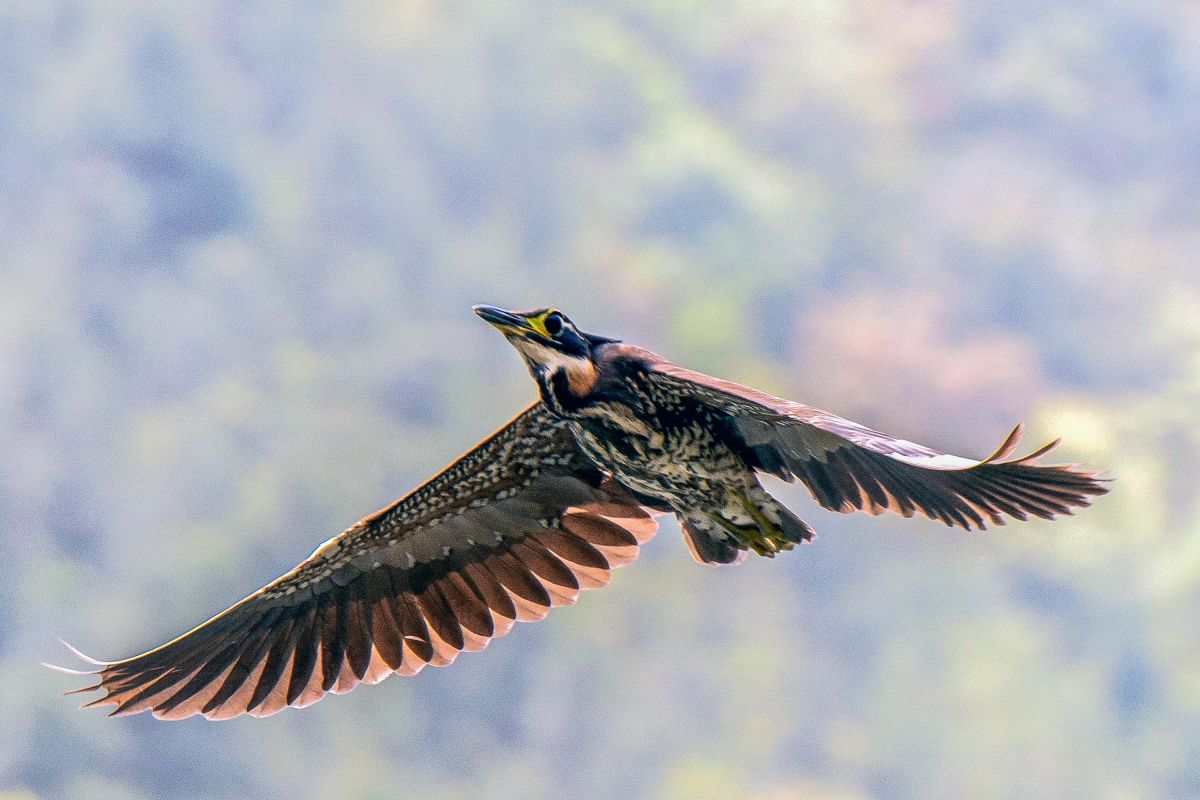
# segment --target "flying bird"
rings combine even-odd
[[[974,460],[946,454],[868,428],[830,413],[682,368],[647,350],[583,331],[557,309],[519,313],[478,305],[474,312],[494,327],[518,350],[537,386],[540,399],[426,483],[327,541],[296,568],[189,632],[149,652],[120,662],[92,662],[96,683],[74,692],[101,691],[87,706],[112,706],[116,715],[148,711],[159,718],[264,716],[399,674],[450,664],[460,652],[479,650],[521,621],[541,620],[553,607],[574,603],[581,590],[605,586],[613,568],[631,562],[655,531],[657,514],[674,513],[693,557],[703,564],[736,564],[750,551],[769,558],[815,536],[809,525],[770,495],[759,482],[761,472],[804,484],[821,507],[841,512],[920,514],[968,530],[1032,515],[1050,519],[1108,491],[1095,473],[1036,461],[1057,441],[1021,458],[1010,458],[1019,438],[1019,425],[989,458]]]

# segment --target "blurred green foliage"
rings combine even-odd
[[[0,531],[9,568],[0,588],[0,798],[624,798],[754,800],[901,798],[1200,798],[1200,260],[1200,12],[1185,0],[651,2],[82,2],[14,0],[0,9]],[[80,712],[57,693],[80,684],[36,665],[66,659],[57,636],[108,659],[132,654],[177,634],[292,566],[325,538],[416,484],[527,403],[534,391],[510,348],[467,311],[473,302],[565,308],[584,328],[637,341],[689,365],[841,412],[871,425],[967,455],[983,455],[1022,417],[1035,440],[1063,434],[1062,457],[1108,468],[1116,491],[1076,518],[967,536],[928,522],[825,514],[793,487],[774,487],[823,534],[800,553],[715,571],[691,563],[672,524],[613,585],[454,664],[263,720],[161,722]]]

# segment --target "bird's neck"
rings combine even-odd
[[[596,383],[597,373],[590,361],[584,361],[579,365],[546,367],[536,370],[535,377],[543,403],[553,412],[561,416],[568,417],[575,415],[590,402],[590,395]]]

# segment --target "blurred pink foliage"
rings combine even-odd
[[[793,335],[800,381],[813,396],[808,402],[825,404],[840,414],[919,440],[976,447],[988,445],[981,437],[998,435],[1028,413],[1031,398],[1039,396],[1047,385],[1035,346],[1018,332],[999,330],[954,334],[954,297],[933,290],[871,288],[848,294],[815,299]]]

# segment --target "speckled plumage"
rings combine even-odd
[[[589,394],[593,399],[587,403],[558,403],[578,446],[598,466],[614,475],[618,482],[641,497],[677,514],[694,555],[704,563],[730,563],[739,560],[749,548],[768,556],[812,538],[812,530],[781,506],[761,487],[742,447],[733,434],[724,411],[701,402],[677,386],[655,379],[654,365],[660,359],[639,348],[613,343],[602,346],[594,357],[600,376]],[[766,522],[755,519],[755,510]]]
[[[582,590],[606,585],[614,568],[632,561],[656,529],[653,512],[675,512],[694,558],[705,563],[734,563],[751,551],[770,557],[814,536],[810,527],[762,489],[759,472],[802,482],[822,507],[842,512],[921,514],[968,530],[1032,515],[1052,519],[1107,491],[1092,472],[1035,462],[1050,446],[1013,460],[1017,429],[991,457],[977,461],[944,454],[870,429],[835,415],[684,369],[640,348],[582,332],[556,310],[516,313],[478,306],[475,312],[498,328],[520,352],[538,388],[539,401],[419,488],[325,542],[295,569],[179,638],[132,659],[94,663],[95,684],[76,691],[101,691],[88,705],[112,706],[114,715],[149,711],[159,718],[264,716],[395,674],[412,675],[428,665],[442,666],[508,632],[516,622],[542,619],[552,607],[574,602]]]

